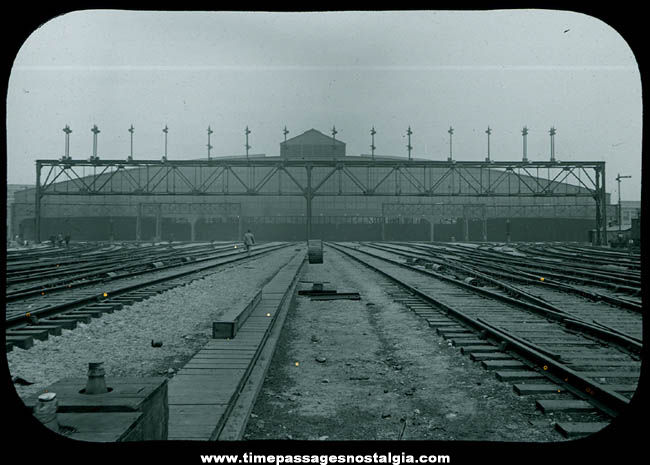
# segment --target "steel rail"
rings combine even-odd
[[[615,417],[629,405],[630,400],[603,385],[583,376],[578,372],[547,355],[536,350],[528,344],[524,344],[503,331],[469,316],[462,311],[445,304],[431,295],[403,281],[389,273],[364,261],[352,254],[343,250],[343,247],[354,250],[350,247],[325,243],[330,247],[388,278],[413,294],[432,304],[481,333],[484,337],[489,334],[493,339],[505,343],[506,347],[542,369],[541,373],[554,381],[569,387],[570,391],[582,398],[586,398],[600,410],[611,417]],[[358,251],[366,254],[368,252]]]
[[[504,296],[443,275],[429,270],[425,270],[379,256],[370,254],[376,258],[388,261],[394,264],[447,281],[477,293],[482,294],[494,299],[499,299],[553,319],[562,323],[570,321],[572,326],[600,339],[605,342],[613,343],[624,349],[639,354],[642,349],[642,344],[638,339],[619,331],[612,332],[589,323],[555,306],[512,286],[478,272],[472,274],[507,291],[510,296]],[[416,256],[418,255],[406,252],[391,251],[390,253],[406,256]],[[456,269],[467,269],[467,267],[456,265]],[[367,245],[371,247],[386,251],[380,247]]]
[[[237,252],[224,255],[219,258],[212,258],[207,260],[219,260],[219,262],[205,265],[151,279],[140,283],[130,284],[111,290],[110,295],[104,296],[103,291],[98,293],[57,304],[49,307],[36,309],[25,313],[12,315],[6,317],[6,328],[10,329],[29,322],[29,317],[34,316],[41,318],[72,309],[93,303],[106,301],[113,297],[156,284],[210,269],[220,267],[220,266],[254,257],[291,246],[291,243],[279,243],[281,244],[269,246],[263,250],[252,251],[250,256]],[[198,261],[191,263],[191,265],[196,265]],[[163,269],[157,269],[153,271],[160,271]],[[236,257],[228,258],[236,254]]]

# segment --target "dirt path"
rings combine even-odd
[[[518,441],[559,441],[563,438],[553,430],[550,420],[534,409],[533,399],[514,395],[511,385],[497,381],[494,376],[450,346],[421,319],[401,305],[393,302],[380,286],[385,281],[348,259],[328,249],[324,265],[308,265],[301,279],[305,281],[330,281],[324,287],[335,288],[340,292],[358,291],[362,300],[311,301],[306,297],[297,297],[296,305],[292,307],[264,385],[255,406],[245,434],[245,439],[320,439],[324,440],[365,439],[395,440],[400,439]],[[304,283],[301,288],[310,288],[312,284]]]

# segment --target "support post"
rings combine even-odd
[[[464,241],[467,242],[469,241],[469,220],[467,216],[465,216],[464,219]]]
[[[487,220],[486,207],[484,204],[482,211],[482,240],[483,242],[487,242]]]
[[[241,240],[243,236],[243,219],[241,215],[242,214],[238,215],[238,240]]]
[[[434,242],[434,226],[435,218],[432,216],[431,215],[428,219],[430,224],[430,242]]]
[[[384,241],[386,240],[385,228],[386,222],[386,217],[382,217],[381,228],[381,240]]]
[[[162,239],[162,206],[158,204],[158,207],[156,211],[156,225],[155,240],[157,241],[161,241]]]
[[[602,179],[601,177],[602,186],[600,192],[601,197],[602,219],[603,228],[602,241],[602,245],[608,246],[607,227],[607,207],[606,184],[606,179],[605,164],[603,161],[602,166]]]
[[[195,217],[194,218],[190,217],[189,220],[191,230],[190,231],[190,240],[193,242],[197,241],[196,240],[196,223],[199,219]]]
[[[136,220],[136,241],[139,241],[138,242],[142,240],[142,219],[143,207],[142,203],[138,203],[137,207]]]
[[[312,230],[312,202],[313,198],[312,189],[312,177],[311,179],[312,172],[312,168],[311,164],[306,166],[307,174],[307,184],[305,196],[306,198],[306,233],[307,237],[306,239],[308,242],[311,238]]]
[[[37,161],[36,164],[36,178],[35,201],[35,240],[38,245],[41,241],[41,180],[41,173],[42,167],[41,163]]]
[[[602,245],[601,231],[603,222],[602,215],[601,205],[600,180],[600,167],[595,168],[595,184],[596,188],[594,198],[596,205],[596,245]],[[605,222],[605,236],[606,234],[606,228],[607,226]]]

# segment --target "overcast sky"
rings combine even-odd
[[[449,151],[448,126],[454,126],[454,159],[483,160],[487,152],[486,126],[492,127],[491,155],[494,160],[520,160],[522,155],[521,127],[528,125],[528,159],[547,160],[550,156],[549,127],[556,126],[556,158],[569,161],[606,160],[607,190],[617,197],[616,173],[633,175],[622,183],[622,200],[640,200],[642,112],[640,75],[632,52],[622,37],[604,22],[579,13],[541,10],[434,12],[247,13],[114,11],[95,10],[70,13],[47,22],[28,38],[16,58],[10,79],[7,101],[8,183],[34,184],[34,159],[60,158],[64,150],[64,125],[71,125],[71,157],[87,158],[92,154],[92,124],[100,127],[98,155],[102,158],[124,158],[129,154],[129,125],[135,125],[134,158],[159,159],[164,150],[163,127],[168,124],[169,159],[206,158],[207,126],[212,125],[212,156],[244,154],[244,128],[249,125],[251,152],[277,156],[285,124],[293,137],[313,127],[327,134],[335,124],[339,139],[346,142],[348,156],[369,152],[371,126],[376,127],[376,154],[407,156],[405,131],[410,124],[414,157],[445,160]]]

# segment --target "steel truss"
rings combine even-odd
[[[606,223],[605,162],[485,161],[451,161],[374,159],[363,157],[348,157],[336,159],[292,159],[276,157],[254,158],[224,158],[205,160],[36,160],[35,212],[37,241],[40,241],[40,205],[42,197],[49,195],[86,196],[91,195],[170,196],[301,196],[306,199],[307,237],[311,237],[312,200],[315,196],[456,197],[591,197],[595,203],[598,244],[606,244]],[[567,181],[574,181],[570,190]]]

